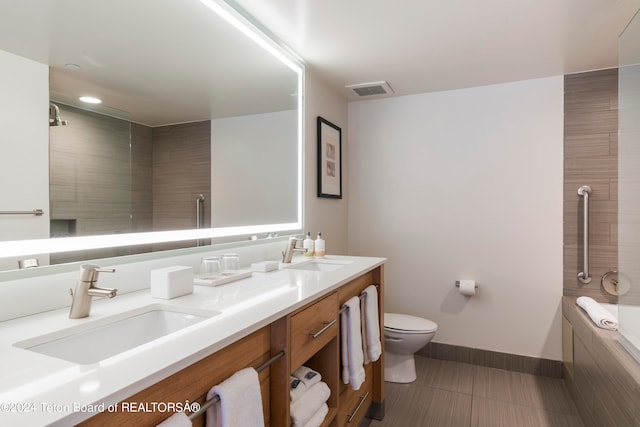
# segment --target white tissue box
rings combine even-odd
[[[151,295],[153,298],[170,299],[189,294],[193,292],[193,268],[185,266],[174,266],[151,271],[150,283]]]

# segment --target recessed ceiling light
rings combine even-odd
[[[67,63],[66,65],[65,63],[65,68],[69,69],[70,70],[77,70],[81,69],[81,66],[77,64],[73,63]]]
[[[80,99],[79,100],[86,103],[95,104],[99,104],[103,101],[101,99],[89,96],[82,96],[78,98]]]

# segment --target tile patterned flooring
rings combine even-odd
[[[411,384],[385,383],[386,404],[384,421],[371,420],[368,427],[432,427],[580,427],[584,426],[563,380],[455,362],[416,356],[417,380]]]

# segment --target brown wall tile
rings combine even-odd
[[[586,295],[600,301],[616,302],[616,298],[606,294],[600,287],[600,278],[607,271],[617,269],[617,181],[618,177],[617,162],[618,77],[616,69],[565,76],[564,158],[564,278],[563,282],[564,294],[574,296]],[[584,285],[577,278],[577,273],[583,269],[582,229],[583,201],[576,192],[581,185],[589,185],[592,189],[589,212],[590,221],[589,228],[590,251],[589,255],[591,283]]]

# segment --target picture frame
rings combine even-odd
[[[326,198],[342,199],[342,183],[341,128],[318,115],[317,120],[318,158],[318,192],[316,196]]]

